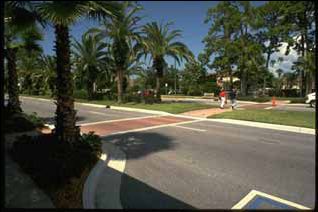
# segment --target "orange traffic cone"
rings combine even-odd
[[[276,103],[274,95],[272,98],[272,106],[276,106]]]

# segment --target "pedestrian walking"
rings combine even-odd
[[[229,96],[230,97],[232,110],[236,108],[237,106],[237,99],[236,101],[237,96],[237,92],[235,88],[233,88],[230,93]]]
[[[224,109],[224,105],[226,100],[226,93],[224,89],[222,87],[222,89],[219,95],[220,101],[221,103],[220,108],[223,109]]]

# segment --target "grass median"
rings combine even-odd
[[[139,103],[131,102],[119,104],[115,101],[105,100],[94,100],[90,101],[83,99],[75,99],[76,102],[85,103],[97,104],[104,105],[116,106],[134,108],[141,109],[154,110],[166,112],[174,114],[177,114],[195,110],[214,108],[218,106],[216,106],[198,103],[192,103],[170,102],[166,102],[150,104]],[[22,95],[25,96],[39,98],[52,99],[52,97],[46,96]]]
[[[260,122],[275,124],[285,125],[310,128],[315,128],[315,112],[310,112],[288,111],[282,111],[266,110],[256,109],[254,110],[236,110],[219,114],[213,115],[208,118],[218,118],[231,119]]]

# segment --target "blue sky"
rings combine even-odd
[[[173,28],[182,30],[182,37],[180,41],[184,42],[191,50],[196,57],[204,48],[204,44],[201,42],[207,33],[209,28],[209,24],[204,24],[205,17],[208,9],[218,4],[218,1],[138,1],[143,6],[144,10],[140,11],[140,15],[146,17],[139,23],[142,24],[153,21],[161,21],[165,22],[170,21],[174,21]],[[86,19],[82,19],[75,23],[71,28],[71,35],[78,40],[84,32],[88,30],[89,28],[98,26],[98,22]],[[54,44],[54,28],[48,27],[45,31],[44,41],[41,42],[45,54],[54,54],[53,48]],[[264,5],[264,1],[255,1],[251,3],[255,6]],[[168,64],[174,64],[173,60],[168,60]]]

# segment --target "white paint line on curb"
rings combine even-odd
[[[194,128],[181,126],[177,125],[178,126],[173,126],[176,127],[186,129],[196,131],[202,132],[206,132],[208,130],[205,130]]]
[[[94,122],[87,123],[81,124],[78,125],[80,126],[87,126],[99,124],[108,123],[119,122],[132,120],[136,120],[148,118],[160,117],[163,115],[154,115],[152,116],[137,117],[131,118],[117,119],[104,121]]]
[[[286,131],[300,133],[315,135],[315,129],[306,128],[291,126],[281,125],[275,124],[271,124],[259,122],[246,121],[230,119],[208,119],[208,121],[225,123],[232,124],[247,126],[252,127],[262,128],[276,130],[282,131]]]
[[[243,209],[243,207],[247,205],[254,197],[258,195],[263,197],[268,198],[286,205],[299,209],[307,210],[311,208],[309,208],[304,206],[287,200],[271,195],[267,194],[266,193],[254,190],[251,190],[245,197],[232,207],[232,209]]]

